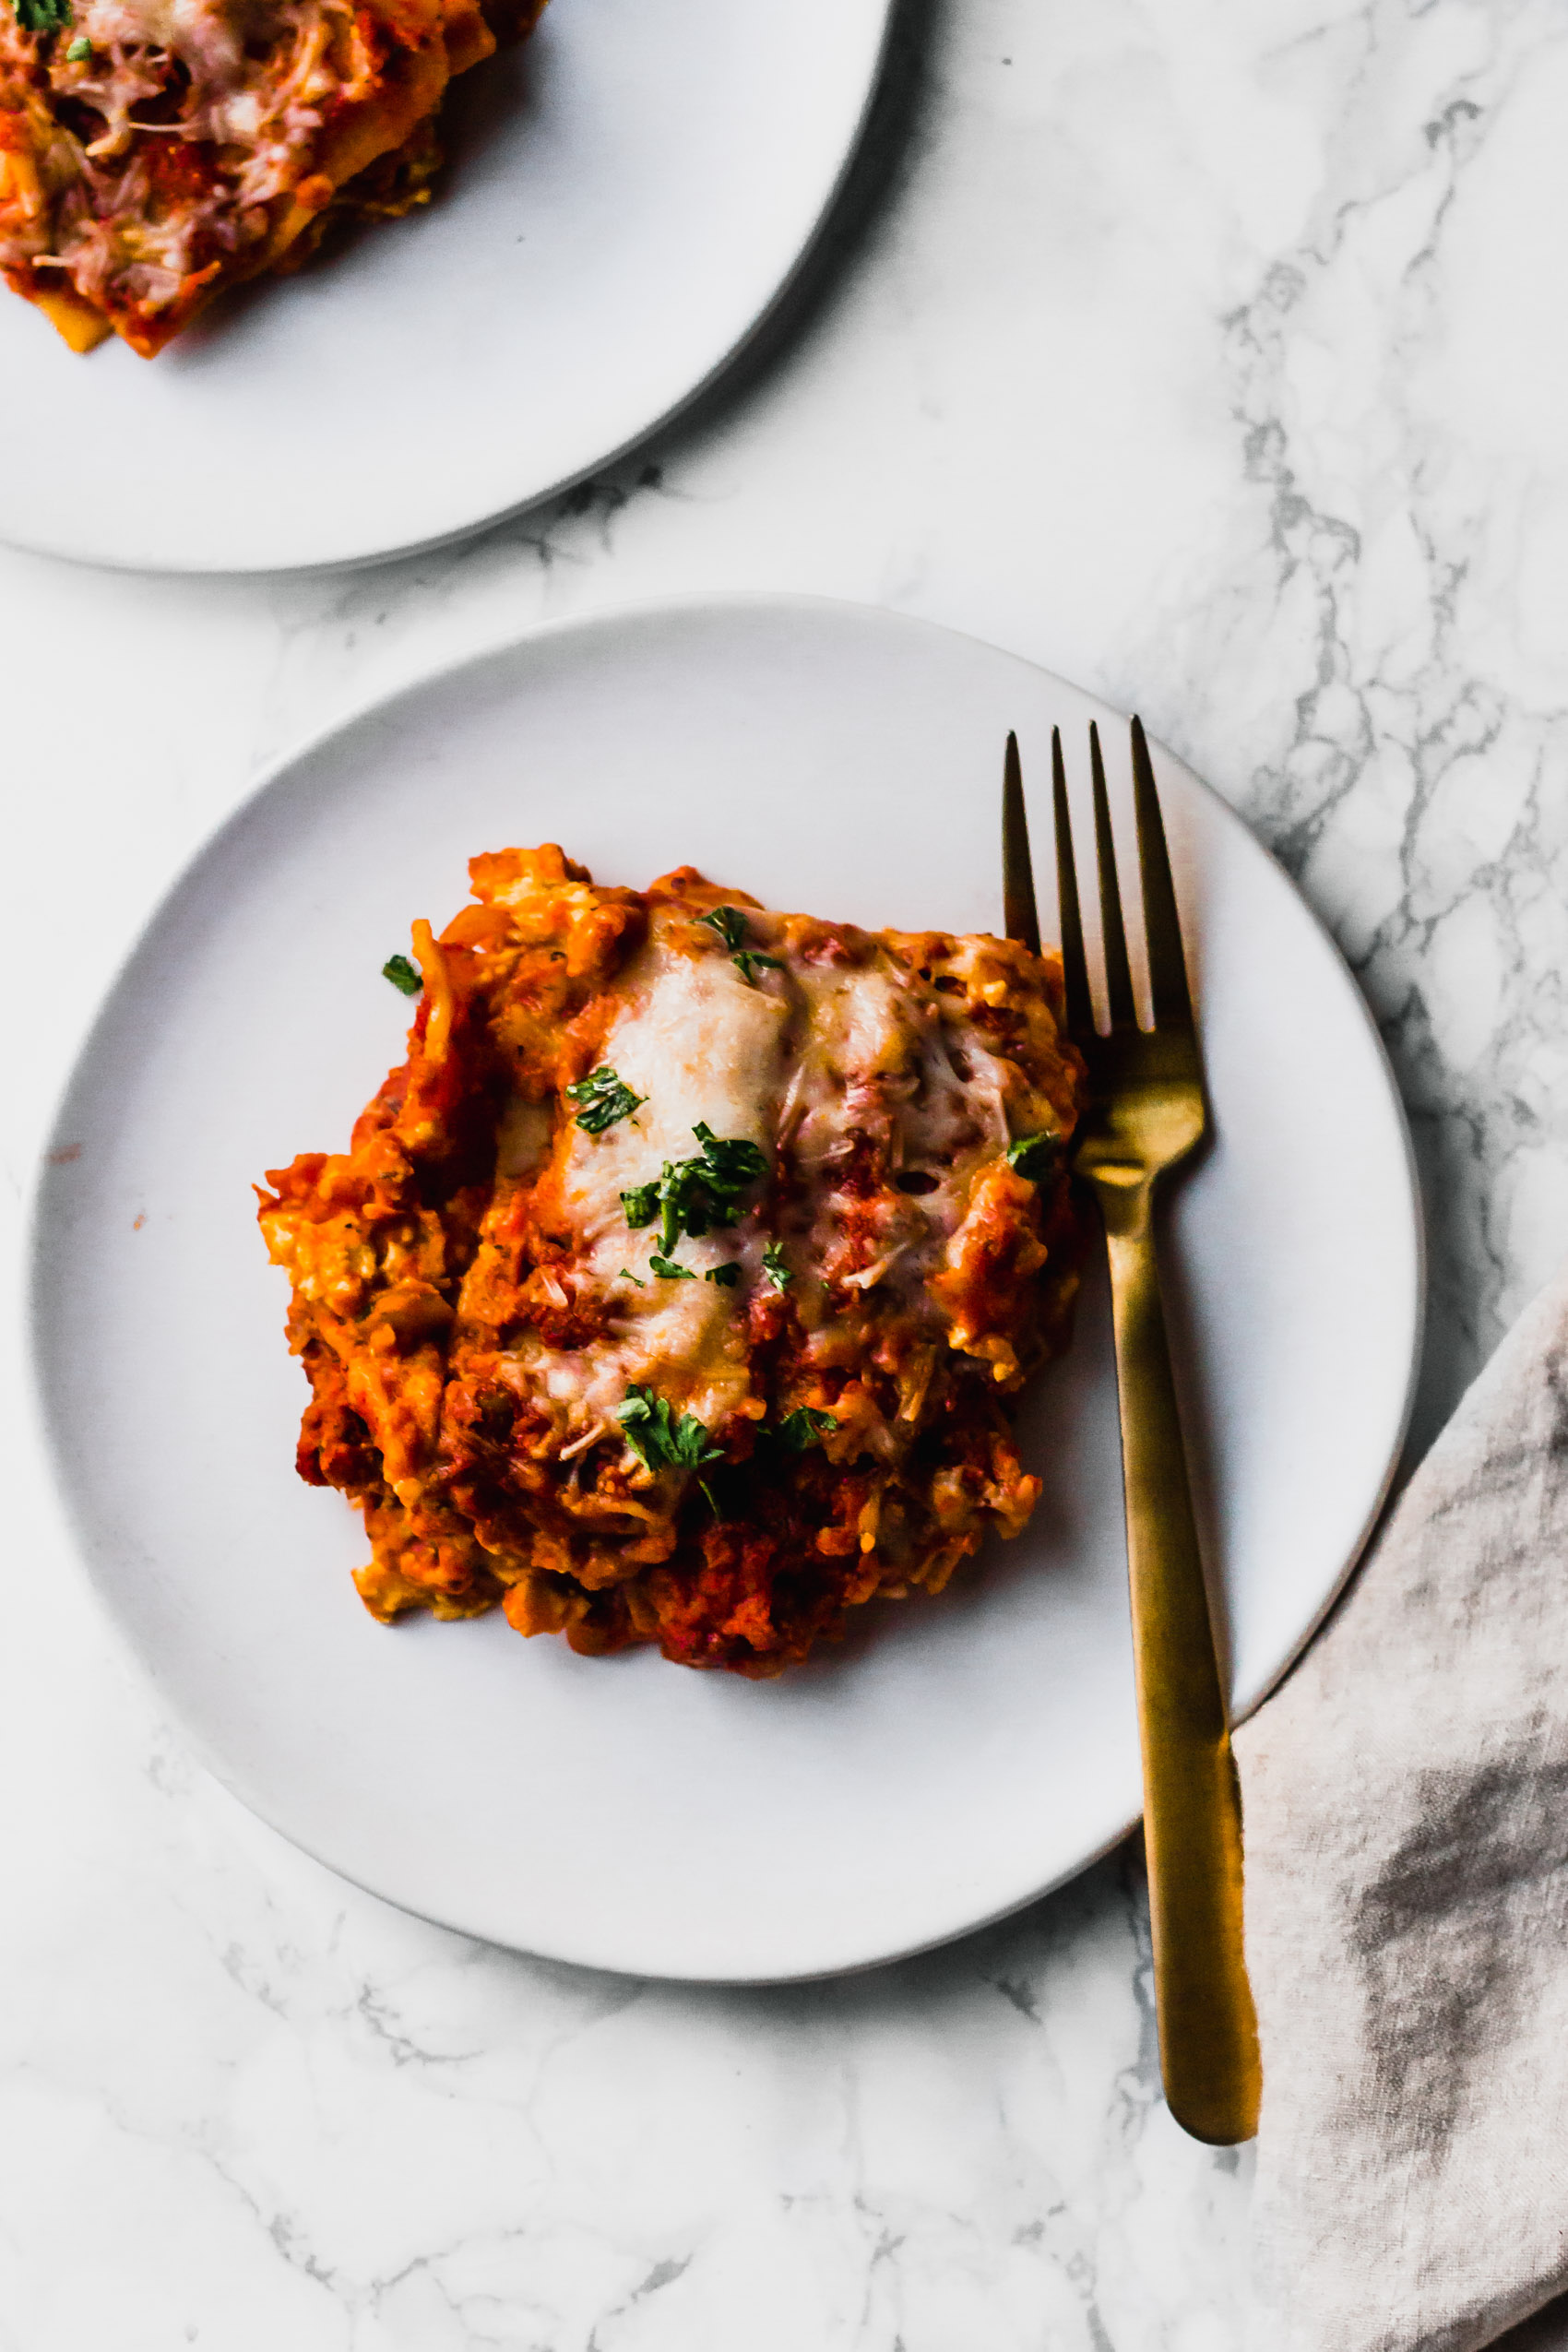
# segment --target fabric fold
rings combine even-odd
[[[1255,2210],[1256,2346],[1265,2352],[1476,2352],[1568,2286],[1568,1276],[1526,1311],[1415,1476],[1330,1624],[1285,1686],[1235,1738],[1245,1810],[1248,1949],[1265,2065]]]

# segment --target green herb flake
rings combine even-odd
[[[715,930],[731,954],[743,947],[747,930],[746,916],[739,909],[730,906],[720,906],[696,918],[698,921]]]
[[[664,1163],[660,1177],[621,1194],[629,1226],[638,1229],[659,1219],[659,1251],[667,1257],[685,1234],[697,1239],[712,1229],[733,1226],[741,1216],[740,1195],[770,1170],[766,1156],[749,1140],[719,1138],[700,1121],[693,1130],[703,1147],[702,1156]]]
[[[659,1190],[659,1179],[623,1192],[621,1197],[628,1226],[635,1229],[645,1228],[652,1223],[657,1213]]]
[[[726,1289],[734,1288],[739,1282],[742,1270],[742,1265],[738,1262],[729,1262],[709,1269],[704,1277],[707,1281]]]
[[[1049,1172],[1059,1147],[1059,1137],[1048,1132],[1016,1138],[1010,1145],[1005,1155],[1008,1165],[1028,1181],[1039,1182]]]
[[[776,1241],[766,1244],[763,1253],[763,1265],[766,1274],[775,1288],[782,1291],[794,1278],[786,1259],[781,1243]]]
[[[666,1467],[668,1452],[672,1441],[671,1408],[667,1399],[658,1398],[650,1388],[630,1384],[625,1398],[613,1416],[622,1428],[627,1445],[645,1467],[652,1470]]]
[[[731,953],[732,961],[749,985],[754,986],[757,968],[766,968],[783,970],[786,967],[782,959],[747,948],[744,944],[747,934],[747,918],[741,909],[724,905],[695,919],[717,931]]]
[[[71,42],[65,52],[65,56],[68,62],[80,62],[89,59],[92,54],[92,43],[86,36],[79,36]]]
[[[709,1462],[722,1459],[722,1448],[708,1443],[708,1432],[705,1425],[694,1416],[687,1414],[682,1416],[675,1428],[672,1452],[674,1467],[696,1469]]]
[[[648,1099],[636,1096],[610,1066],[601,1064],[582,1080],[565,1089],[567,1099],[580,1106],[575,1124],[585,1132],[595,1135],[631,1115]]]
[[[382,968],[382,975],[405,995],[411,998],[420,994],[423,985],[422,979],[416,966],[401,953],[393,955]]]
[[[783,1443],[796,1452],[804,1452],[837,1430],[837,1419],[831,1412],[802,1407],[789,1414],[778,1425],[777,1433]]]
[[[693,1415],[683,1413],[677,1421],[668,1399],[658,1396],[650,1387],[632,1383],[614,1416],[631,1450],[647,1469],[655,1472],[667,1468],[699,1470],[708,1463],[722,1458],[722,1449],[709,1444],[707,1428]]]
[[[733,956],[731,960],[749,985],[754,986],[756,969],[765,967],[782,970],[787,968],[781,959],[752,950],[743,950]]]
[[[16,20],[23,30],[38,34],[62,30],[72,22],[72,14],[68,0],[13,0]]]
[[[647,1287],[646,1283],[639,1277],[633,1274],[629,1268],[624,1266],[620,1270],[618,1278],[624,1278],[639,1288]]]
[[[768,1159],[759,1147],[747,1139],[717,1137],[704,1121],[694,1125],[693,1133],[703,1146],[703,1161],[697,1164],[703,1182],[716,1194],[737,1194],[769,1171]]]
[[[652,1271],[664,1279],[676,1280],[694,1280],[697,1278],[694,1271],[658,1253],[650,1254],[648,1263]]]

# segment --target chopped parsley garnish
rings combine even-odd
[[[740,1195],[770,1170],[766,1156],[750,1140],[718,1138],[704,1122],[697,1122],[693,1132],[704,1147],[701,1157],[665,1162],[659,1178],[621,1193],[628,1225],[636,1229],[659,1220],[659,1251],[667,1257],[684,1234],[697,1239],[711,1229],[731,1227],[741,1215]]]
[[[382,976],[407,996],[413,997],[422,992],[423,982],[419,970],[408,957],[399,953],[393,955],[382,968]]]
[[[1017,1138],[1010,1145],[1005,1155],[1009,1166],[1029,1181],[1039,1182],[1048,1172],[1059,1147],[1059,1137],[1048,1133],[1040,1133]]]
[[[68,0],[13,0],[14,11],[18,25],[28,31],[42,33],[61,30],[72,22],[72,14]]]
[[[78,62],[90,58],[92,53],[92,42],[85,36],[79,36],[71,42],[65,52],[66,61]]]
[[[634,1229],[645,1228],[652,1222],[656,1215],[659,1191],[659,1180],[622,1192],[621,1196],[628,1226]]]
[[[650,1254],[648,1263],[652,1271],[663,1278],[676,1280],[695,1280],[696,1277],[694,1271],[658,1253]]]
[[[753,1182],[769,1173],[769,1162],[760,1147],[747,1139],[717,1137],[704,1121],[695,1123],[693,1133],[703,1146],[703,1161],[681,1163],[698,1170],[701,1183],[718,1199],[725,1199],[732,1207],[735,1198]],[[726,1221],[715,1217],[715,1223]]]
[[[720,906],[698,917],[697,921],[716,930],[731,954],[742,947],[746,937],[746,918],[740,909],[728,906]]]
[[[657,1471],[666,1468],[699,1470],[707,1463],[722,1458],[722,1449],[709,1444],[707,1428],[693,1415],[683,1413],[677,1421],[668,1399],[657,1396],[651,1388],[633,1383],[614,1417],[621,1426],[628,1446],[647,1469]]]
[[[754,986],[756,970],[760,968],[785,969],[783,960],[746,947],[747,920],[742,909],[722,905],[697,918],[702,922],[716,930],[731,952],[731,959],[748,984]]]
[[[778,1425],[777,1433],[782,1442],[795,1451],[803,1452],[817,1443],[837,1428],[837,1419],[832,1413],[816,1408],[802,1407],[791,1412]]]
[[[766,1245],[763,1254],[764,1270],[775,1288],[781,1290],[787,1287],[793,1278],[780,1242],[774,1241]]]
[[[619,1278],[624,1278],[639,1288],[647,1287],[645,1282],[631,1272],[629,1268],[624,1266],[620,1270]]]
[[[648,1099],[636,1096],[609,1065],[600,1065],[580,1081],[565,1089],[568,1099],[580,1106],[575,1124],[588,1134],[598,1134],[633,1113]]]
[[[742,1271],[740,1262],[728,1262],[709,1269],[705,1276],[706,1280],[723,1288],[733,1288],[738,1284]]]

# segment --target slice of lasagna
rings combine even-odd
[[[449,78],[494,51],[498,18],[477,0],[0,0],[0,267],[10,286],[40,307],[76,351],[87,351],[113,331],[145,357],[156,356],[224,287],[299,263],[335,217],[389,218],[425,201],[441,158],[434,120]],[[527,30],[543,0],[527,0],[504,29]]]
[[[939,1590],[988,1529],[1020,1531],[1041,1486],[1021,1465],[1004,1403],[1067,1335],[1078,1254],[1063,1153],[1080,1106],[1081,1064],[1063,1036],[1060,961],[993,937],[884,932],[767,910],[683,867],[640,893],[601,886],[552,846],[473,860],[473,901],[440,936],[413,932],[422,992],[405,1063],[390,1075],[341,1155],[307,1154],[269,1175],[259,1215],[268,1249],[293,1286],[289,1334],[312,1383],[297,1457],[302,1477],[343,1489],[362,1509],[374,1555],[355,1581],[374,1614],[473,1615],[499,1604],[521,1633],[561,1631],[583,1653],[656,1642],[671,1660],[771,1676],[873,1598]],[[388,975],[418,988],[413,964],[399,957]]]

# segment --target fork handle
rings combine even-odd
[[[1261,2088],[1257,2032],[1242,1943],[1242,1868],[1240,1800],[1171,1372],[1155,1249],[1152,1180],[1108,1170],[1096,1185],[1106,1224],[1120,1401],[1132,1620],[1142,1753],[1156,1998],[1162,2073],[1170,2111],[1190,2134],[1212,2144],[1234,2144],[1254,2135]]]

